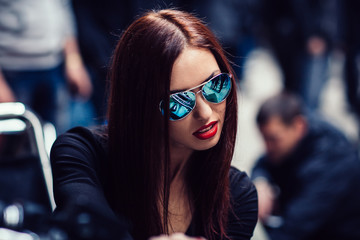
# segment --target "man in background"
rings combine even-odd
[[[264,225],[270,238],[275,240],[326,239],[360,239],[360,193],[359,189],[360,181],[360,162],[357,152],[340,131],[318,117],[306,112],[300,99],[290,94],[282,93],[269,99],[261,106],[257,116],[257,123],[266,145],[266,154],[257,161],[253,170],[252,178],[258,190],[259,204],[259,219]]]

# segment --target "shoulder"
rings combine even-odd
[[[51,154],[52,156],[56,153],[58,149],[76,149],[84,151],[104,151],[106,144],[106,138],[102,136],[100,130],[91,130],[87,128],[83,127],[75,127],[66,132],[67,133],[62,134],[57,138],[52,147]]]
[[[231,195],[234,197],[238,197],[242,195],[251,196],[257,198],[256,190],[253,183],[245,172],[243,172],[232,166],[230,169],[229,174],[229,178]]]
[[[70,169],[78,169],[82,171],[84,170],[88,172],[98,168],[102,164],[101,162],[105,160],[107,155],[105,138],[103,137],[95,131],[87,128],[81,127],[76,127],[59,136],[54,143],[51,149],[50,157],[53,173],[55,177],[61,173],[66,172]]]
[[[105,133],[105,128],[103,127],[98,127],[94,129],[92,129],[84,127],[75,127],[60,135],[59,136],[56,141],[57,142],[69,141],[71,139],[79,141],[83,141],[87,142],[90,141],[99,142],[102,138],[106,139],[102,135],[102,133]]]
[[[339,147],[343,148],[347,148],[351,147],[351,144],[343,132],[322,117],[314,114],[307,117],[308,121],[308,129],[309,127],[307,138],[305,137],[306,140],[308,140],[308,144],[314,145],[318,148],[328,151],[336,151]],[[337,148],[333,148],[333,144],[337,144]]]
[[[319,117],[318,118],[312,117],[309,121],[309,133],[302,145],[301,151],[305,152],[304,158],[308,159],[304,163],[304,167],[310,168],[303,171],[311,173],[312,172],[317,173],[317,171],[326,172],[324,169],[334,168],[345,172],[345,168],[351,171],[353,167],[357,168],[358,162],[358,151],[348,139],[345,134],[325,120]]]

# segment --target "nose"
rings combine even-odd
[[[195,93],[196,95],[196,105],[193,111],[195,112],[193,114],[195,118],[199,120],[203,120],[207,121],[211,117],[212,113],[212,109],[210,103],[206,101],[201,93],[201,90]],[[199,92],[200,94],[198,94]]]

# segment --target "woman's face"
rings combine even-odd
[[[181,120],[174,121],[170,121],[169,125],[170,137],[170,146],[173,148],[188,150],[206,150],[216,145],[219,140],[224,122],[226,104],[226,100],[218,104],[207,102],[199,91],[201,87],[191,91],[196,92],[196,106],[190,114]],[[197,48],[186,47],[176,60],[173,66],[170,85],[170,90],[174,92],[187,90],[201,84],[212,76],[220,73],[220,69],[213,55],[209,50]]]

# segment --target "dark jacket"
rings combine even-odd
[[[307,133],[295,150],[281,165],[275,166],[270,163],[266,156],[260,158],[253,169],[252,178],[254,179],[260,176],[267,178],[271,183],[279,187],[279,194],[277,204],[277,214],[283,218],[283,224],[277,228],[268,228],[271,239],[281,240],[304,239],[309,240],[318,239],[360,239],[360,163],[358,154],[342,133],[329,124],[314,117],[308,117],[309,128]]]

